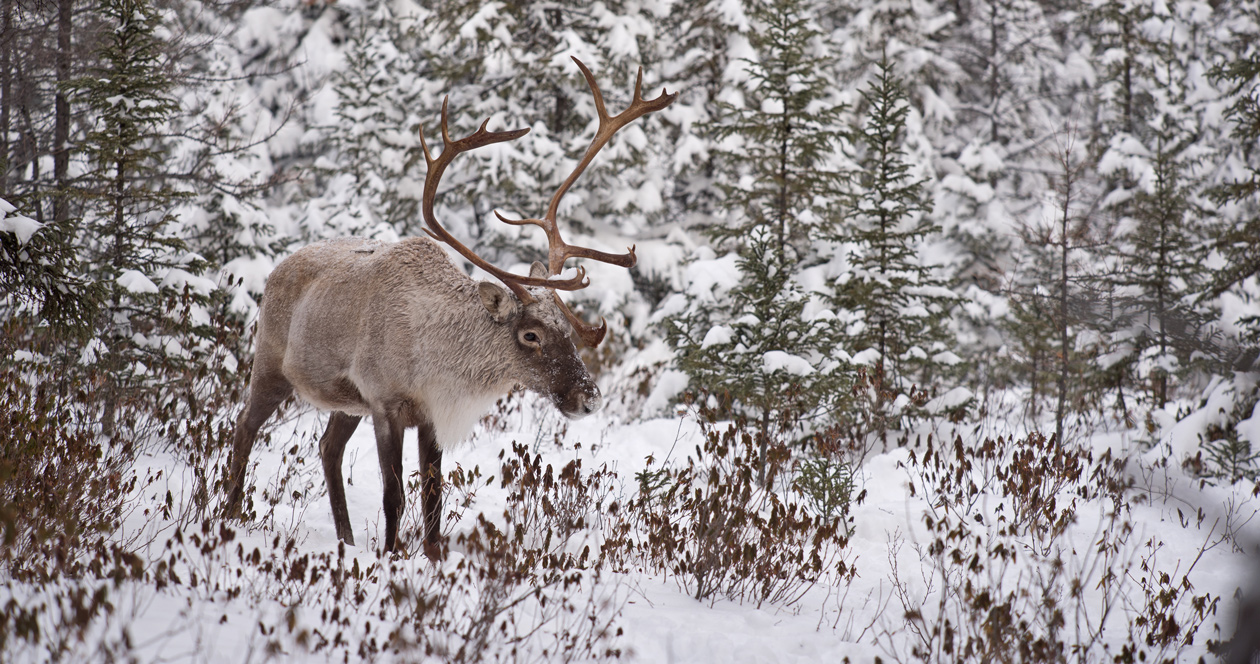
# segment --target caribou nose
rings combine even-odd
[[[602,396],[598,388],[592,387],[589,391],[585,391],[579,394],[578,399],[578,407],[577,412],[579,416],[584,416],[589,415],[600,409],[602,405]]]

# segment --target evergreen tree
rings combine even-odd
[[[170,210],[186,196],[165,181],[163,135],[169,120],[179,109],[171,94],[172,78],[164,52],[165,44],[158,35],[161,19],[155,7],[146,0],[107,0],[101,7],[102,19],[111,27],[99,48],[97,65],[90,75],[72,83],[77,100],[98,119],[81,146],[90,164],[78,194],[86,200],[87,207],[79,242],[88,276],[104,289],[96,337],[82,350],[81,363],[102,367],[110,384],[105,401],[103,427],[112,429],[116,411],[143,389],[168,384],[201,348],[204,338],[212,335],[204,308],[215,286],[199,275],[206,262],[186,249],[183,241],[168,232],[174,218]]]
[[[179,39],[170,46],[181,73],[171,93],[180,99],[181,111],[169,118],[171,136],[164,170],[186,186],[189,193],[173,211],[178,220],[169,230],[219,271],[216,281],[231,297],[229,309],[238,322],[249,322],[258,307],[251,294],[261,294],[263,283],[257,265],[268,263],[294,239],[277,228],[276,219],[286,216],[269,209],[264,194],[277,192],[290,179],[272,159],[268,145],[284,127],[286,118],[274,118],[267,108],[245,107],[245,101],[258,98],[248,83],[259,80],[277,84],[278,74],[249,72],[234,41],[221,38],[241,22],[242,15],[251,9],[250,3],[195,5],[177,3],[167,17]],[[250,277],[247,284],[237,283],[239,273]],[[266,70],[262,62],[251,64]]]
[[[1153,127],[1155,144],[1150,163],[1150,180],[1136,192],[1128,208],[1132,218],[1125,228],[1125,241],[1117,247],[1122,266],[1115,278],[1116,284],[1128,292],[1125,304],[1134,329],[1129,336],[1138,357],[1137,378],[1149,380],[1154,406],[1162,408],[1169,399],[1169,379],[1183,372],[1197,345],[1206,314],[1194,304],[1204,279],[1202,244],[1194,230],[1202,214],[1195,203],[1194,182],[1186,173],[1195,165],[1186,157],[1192,141],[1177,131],[1181,119],[1164,116],[1160,126]]]
[[[709,235],[720,244],[733,239],[738,246],[756,229],[768,231],[777,265],[818,262],[818,241],[830,235],[838,222],[840,193],[844,180],[836,159],[844,138],[842,123],[843,106],[835,100],[835,89],[826,73],[834,68],[817,25],[811,20],[808,0],[753,0],[747,4],[747,14],[757,28],[751,35],[751,44],[758,54],[757,60],[745,60],[746,72],[733,101],[719,101],[719,117],[710,132],[717,145],[717,160],[724,177],[721,183],[725,208],[733,213],[731,223],[712,228]]]
[[[32,321],[37,324],[15,326],[0,333],[0,356],[12,358],[19,345],[27,346],[35,341],[32,332],[47,325],[45,332],[55,339],[72,339],[82,336],[91,326],[100,290],[82,277],[71,237],[67,237],[64,224],[41,224],[26,216],[8,201],[0,198],[0,287],[8,296],[0,304],[0,313],[4,320]]]
[[[964,301],[949,323],[958,339],[967,342],[955,350],[966,360],[972,385],[986,386],[1002,380],[1000,336],[992,313],[1006,310],[1001,290],[1011,269],[1017,220],[1036,204],[1047,185],[1043,167],[1029,158],[1051,127],[1062,126],[1047,108],[1052,104],[1057,60],[1048,50],[1042,32],[1048,22],[1032,3],[936,2],[867,3],[849,0],[829,3],[834,42],[842,45],[843,79],[851,82],[854,97],[870,77],[870,64],[886,57],[893,60],[914,114],[907,118],[902,144],[907,160],[924,167],[926,197],[935,203],[926,215],[940,228],[934,241],[943,248],[934,255]]]
[[[1104,204],[1116,220],[1114,236],[1103,260],[1114,264],[1107,288],[1113,307],[1097,316],[1103,344],[1108,360],[1130,348],[1132,355],[1108,368],[1116,376],[1106,381],[1134,380],[1148,387],[1153,405],[1159,409],[1171,398],[1171,380],[1187,371],[1190,358],[1203,347],[1202,333],[1207,314],[1195,302],[1203,289],[1204,233],[1202,218],[1204,144],[1213,130],[1205,120],[1205,101],[1219,95],[1198,72],[1197,59],[1210,56],[1209,47],[1198,36],[1211,33],[1211,27],[1198,12],[1161,12],[1150,6],[1101,1],[1095,8],[1101,43],[1121,53],[1102,82],[1101,142],[1098,170],[1108,189]]]
[[[1096,93],[1100,104],[1096,125],[1094,141],[1104,143],[1118,133],[1133,134],[1139,130],[1152,102],[1152,97],[1148,84],[1157,65],[1152,60],[1148,33],[1142,26],[1155,18],[1155,5],[1124,0],[1096,0],[1089,4],[1085,21],[1095,52],[1112,54],[1105,62]]]
[[[949,174],[938,186],[935,198],[939,203],[933,214],[952,244],[950,260],[960,279],[996,294],[1010,262],[1012,231],[1019,217],[1039,205],[1039,195],[1050,187],[1045,172],[1053,172],[1053,165],[1044,163],[1042,151],[1034,149],[1064,125],[1062,106],[1071,101],[1071,87],[1060,46],[1051,38],[1055,17],[1046,15],[1043,3],[1026,0],[983,0],[958,5],[960,14],[954,41],[958,65],[967,75],[949,86],[954,118],[941,138],[941,171]]]
[[[1209,195],[1219,204],[1228,207],[1228,211],[1218,229],[1214,248],[1226,259],[1226,264],[1212,279],[1210,295],[1218,295],[1260,274],[1260,151],[1257,147],[1260,143],[1260,54],[1251,42],[1252,52],[1236,60],[1220,66],[1213,71],[1214,79],[1228,86],[1228,93],[1234,99],[1227,113],[1233,124],[1231,135],[1233,139],[1226,160],[1236,159],[1240,176],[1213,188]],[[1260,316],[1252,316],[1242,322],[1248,327],[1247,340],[1254,345],[1260,345]],[[1236,150],[1237,155],[1228,155]]]
[[[668,320],[667,336],[678,352],[678,366],[689,375],[692,385],[718,397],[725,407],[754,420],[763,457],[770,442],[806,433],[826,420],[841,403],[850,378],[847,367],[838,358],[832,317],[806,314],[811,298],[787,267],[777,261],[778,240],[768,228],[754,228],[737,261],[741,280],[726,296],[720,309],[694,305],[687,313]]]
[[[1081,412],[1085,365],[1088,358],[1106,358],[1106,350],[1088,347],[1097,337],[1087,333],[1097,328],[1102,299],[1095,288],[1099,282],[1097,229],[1093,217],[1098,201],[1097,180],[1089,177],[1090,162],[1084,146],[1070,135],[1056,142],[1058,170],[1041,208],[1032,214],[1021,230],[1021,248],[1015,259],[1018,267],[1011,275],[1010,298],[1014,311],[1004,326],[1014,347],[1013,358],[1034,389],[1029,415],[1037,416],[1042,392],[1054,398],[1055,435],[1061,444],[1070,413]],[[1114,356],[1105,362],[1115,363]]]
[[[909,107],[902,82],[893,74],[891,62],[883,59],[869,88],[861,91],[869,112],[857,139],[861,153],[853,220],[839,237],[855,246],[851,256],[852,274],[836,291],[837,306],[860,314],[863,324],[852,341],[856,350],[875,350],[874,386],[877,392],[905,392],[917,381],[924,388],[936,369],[959,362],[943,324],[956,298],[936,269],[921,255],[930,236],[939,231],[928,216],[931,207],[925,180],[914,177],[902,146]]]
[[[749,22],[742,5],[714,0],[703,2],[674,3],[663,22],[658,60],[670,63],[673,73],[664,81],[669,89],[678,91],[679,96],[673,105],[673,122],[668,118],[674,170],[671,218],[685,228],[710,226],[720,208],[721,191],[716,184],[717,156],[700,127],[712,124],[719,112],[718,100],[726,91],[728,72],[749,49]]]
[[[323,209],[310,230],[314,235],[421,235],[422,222],[419,207],[426,167],[415,127],[433,118],[421,118],[418,113],[429,90],[419,83],[424,72],[412,54],[416,39],[414,22],[394,14],[388,2],[381,2],[357,15],[345,53],[345,68],[332,76],[338,100],[335,125],[326,129],[334,156],[316,165],[320,177],[315,181],[321,197],[315,202]]]
[[[711,135],[721,146],[716,162],[729,224],[715,226],[709,233],[715,245],[732,244],[737,254],[738,283],[715,299],[692,298],[685,309],[667,320],[667,335],[694,387],[726,397],[729,408],[756,421],[763,455],[772,437],[789,435],[818,416],[831,414],[843,397],[849,373],[841,361],[832,320],[800,281],[800,269],[821,263],[827,256],[818,248],[837,225],[843,174],[836,168],[843,137],[838,125],[842,110],[826,75],[830,66],[818,27],[809,19],[813,7],[804,0],[754,0],[744,6],[753,26],[751,40],[758,58],[745,60],[746,75],[732,100],[722,103]]]
[[[1052,393],[1056,371],[1054,298],[1037,275],[1047,279],[1050,271],[1043,252],[1032,250],[1025,253],[1021,269],[1016,272],[1017,281],[1012,284],[1009,300],[1011,311],[1001,326],[1008,348],[1007,362],[1014,377],[1028,386],[1030,394],[1025,403],[1026,414],[1035,421],[1040,415],[1042,402]],[[1045,247],[1030,233],[1025,233],[1023,246],[1029,249]]]

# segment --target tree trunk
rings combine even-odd
[[[1068,331],[1068,267],[1070,210],[1072,190],[1072,179],[1070,155],[1064,153],[1064,177],[1061,228],[1061,240],[1058,326],[1059,344],[1058,401],[1056,411],[1056,441],[1061,446],[1064,442],[1064,422],[1066,411],[1070,342]]]
[[[999,108],[998,100],[1000,95],[998,69],[998,53],[997,16],[998,0],[990,0],[990,45],[989,60],[990,78],[989,82],[990,102],[990,139],[993,143],[997,143],[1000,135],[998,118]]]
[[[777,233],[779,269],[787,269],[786,244],[789,205],[788,176],[788,153],[791,128],[785,106],[783,120],[779,159],[779,189]]]
[[[69,219],[67,184],[69,153],[70,106],[64,87],[70,80],[71,64],[73,0],[60,0],[58,7],[58,22],[57,35],[58,47],[56,59],[56,78],[58,85],[55,98],[54,142],[53,147],[55,191],[52,197],[53,215],[54,223],[61,225]]]
[[[764,488],[768,488],[766,485],[766,466],[768,458],[768,442],[770,431],[770,408],[763,408],[760,426],[759,456],[758,477],[758,484]]]
[[[12,52],[15,46],[13,27],[13,13],[15,0],[0,0],[0,198],[8,192],[8,175],[11,151],[10,142],[12,120],[11,107],[13,103],[12,88]]]

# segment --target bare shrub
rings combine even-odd
[[[615,475],[604,468],[586,474],[576,459],[557,471],[521,443],[500,453],[499,488],[507,490],[504,510],[498,519],[479,512],[471,528],[454,536],[448,564],[423,576],[419,582],[407,574],[392,574],[381,610],[396,626],[390,635],[390,651],[421,654],[452,662],[519,661],[596,661],[620,657],[615,619],[624,600],[617,584],[606,581],[604,556],[591,546],[600,542],[598,534],[592,539],[601,510],[618,511],[616,504],[607,502]],[[473,485],[491,486],[497,478],[482,479],[479,467],[467,472],[458,468],[449,475],[461,496],[455,508],[463,512],[474,497]]]
[[[0,653],[38,655],[52,660],[73,659],[90,628],[115,610],[111,592],[126,581],[144,576],[144,561],[112,538],[124,514],[123,498],[135,489],[138,479],[131,467],[134,450],[126,441],[101,437],[83,404],[94,395],[94,385],[77,379],[64,382],[52,380],[41,368],[21,369],[10,365],[0,368],[0,519],[4,537],[0,552],[0,575],[5,579],[9,597],[0,604]]]
[[[647,470],[639,475],[640,492],[634,503],[635,534],[641,538],[634,547],[635,554],[651,569],[676,577],[684,589],[698,600],[722,596],[735,600],[791,605],[822,578],[847,581],[857,572],[842,558],[847,542],[842,517],[811,514],[802,504],[772,489],[791,461],[789,450],[781,443],[761,446],[759,433],[740,419],[720,430],[709,411],[701,411],[700,421],[704,438],[683,466]],[[764,470],[764,484],[758,479]]]
[[[1222,541],[1213,527],[1195,559],[1171,563],[1158,555],[1163,547],[1159,537],[1140,537],[1130,519],[1126,500],[1132,495],[1123,461],[1032,434],[1023,440],[989,439],[973,447],[956,438],[952,445],[938,446],[931,440],[913,450],[908,464],[913,490],[928,502],[924,520],[929,540],[913,544],[922,566],[922,579],[909,578],[899,567],[900,537],[890,548],[893,594],[901,608],[902,621],[886,620],[878,642],[894,661],[1017,662],[1179,661],[1217,611],[1219,597],[1196,593],[1189,577],[1204,552]],[[1078,507],[1098,505],[1097,526],[1083,529]],[[910,634],[908,642],[896,633]]]

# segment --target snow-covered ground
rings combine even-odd
[[[1149,611],[1144,587],[1173,590],[1169,611],[1183,628],[1193,620],[1192,597],[1220,598],[1191,645],[1149,649],[1182,662],[1197,659],[1209,641],[1232,634],[1236,590],[1247,585],[1249,562],[1238,550],[1256,540],[1256,501],[1249,486],[1204,485],[1149,453],[1142,458],[1136,432],[1098,433],[1085,441],[1097,460],[1107,451],[1129,460],[1124,472],[1135,484],[1121,494],[1108,493],[1093,477],[1068,477],[1057,486],[1057,511],[1072,510],[1061,532],[1030,529],[1003,536],[1000,530],[1019,505],[994,482],[953,494],[925,457],[926,439],[959,441],[968,450],[985,439],[1020,440],[974,424],[919,432],[908,444],[869,454],[857,473],[857,488],[865,497],[850,510],[852,534],[840,557],[856,575],[824,574],[792,604],[692,597],[679,578],[631,556],[617,569],[577,571],[573,583],[536,588],[543,575],[507,585],[494,624],[481,655],[490,661],[564,661],[597,657],[605,647],[619,649],[623,660],[645,662],[768,662],[911,661],[917,645],[929,662],[942,659],[944,640],[922,636],[950,619],[960,644],[983,620],[965,609],[963,587],[986,580],[994,593],[1010,592],[1010,613],[1029,639],[1046,633],[1037,608],[1052,600],[1062,610],[1067,644],[1087,643],[1081,661],[1110,660]],[[616,474],[605,486],[608,496],[627,506],[639,488],[634,476],[648,466],[679,465],[702,444],[703,432],[693,413],[627,423],[610,411],[579,421],[566,421],[544,401],[515,395],[482,422],[468,443],[446,453],[444,470],[480,479],[447,489],[445,531],[453,541],[443,580],[424,555],[380,557],[375,549],[383,535],[380,475],[371,427],[361,425],[346,449],[347,500],[358,547],[338,546],[316,451],[325,416],[298,405],[254,450],[255,520],[247,526],[191,516],[196,494],[195,469],[174,456],[155,452],[141,456],[138,473],[143,479],[120,537],[148,552],[155,583],[129,583],[111,591],[115,616],[95,623],[81,653],[98,656],[126,640],[139,661],[217,662],[274,661],[447,661],[463,643],[494,584],[467,581],[478,557],[457,539],[477,529],[477,514],[503,527],[505,508],[516,509],[498,476],[515,443],[557,469],[577,459],[586,475],[603,468]],[[456,589],[446,612],[419,631],[404,616],[418,609],[402,588]],[[616,519],[605,499],[561,549],[597,548]],[[977,454],[969,478],[995,477],[1015,467],[1009,453],[1027,446],[1009,445],[1006,456]],[[594,650],[556,646],[595,622],[612,626]],[[418,514],[412,492],[402,532],[413,542]],[[950,522],[949,496],[974,496],[970,506],[953,505],[965,518]],[[410,473],[417,465],[413,432],[403,455]],[[992,555],[998,542],[1017,549],[1008,561]],[[942,522],[968,530],[965,536],[949,539]],[[968,552],[962,565],[946,563],[955,549]],[[422,644],[396,653],[388,643]],[[955,449],[942,446],[946,470]],[[943,538],[948,547],[934,551],[931,543]],[[170,518],[160,513],[163,504],[175,507]],[[47,601],[47,596],[19,597],[19,601]],[[424,643],[446,649],[426,655]]]

